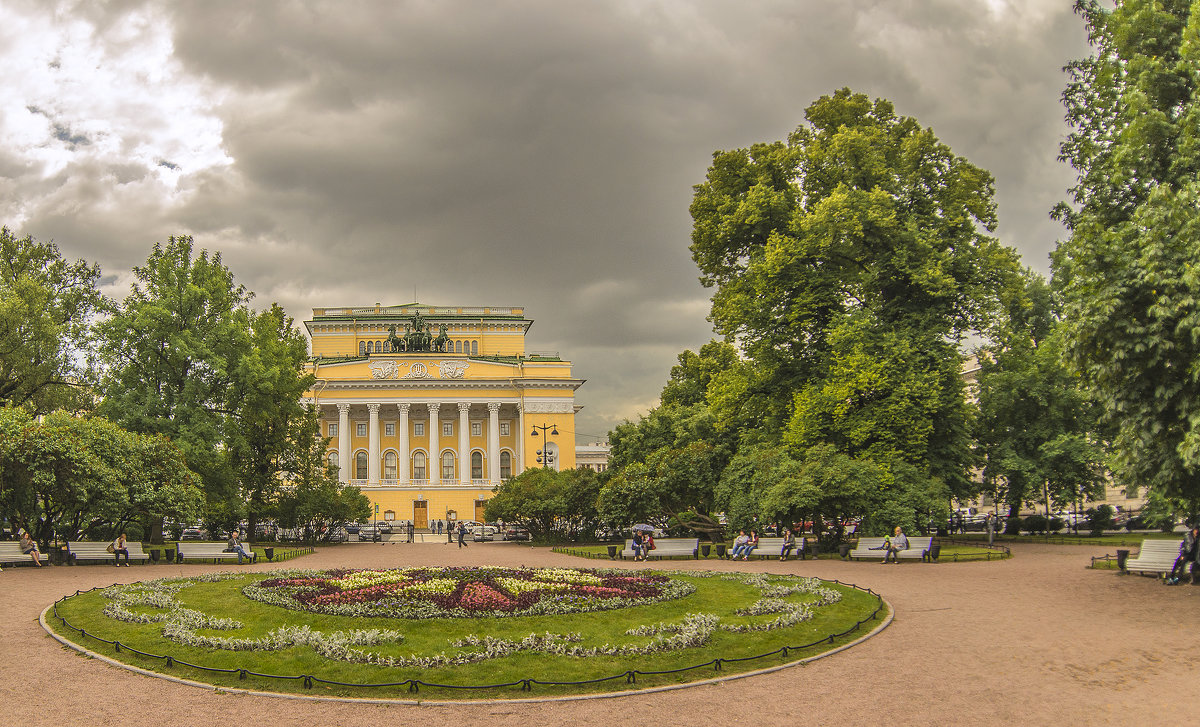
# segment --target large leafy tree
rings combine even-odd
[[[736,419],[743,444],[787,444],[798,459],[829,445],[855,467],[880,467],[893,490],[883,502],[908,503],[888,516],[910,523],[927,500],[911,493],[934,491],[970,494],[970,411],[962,396],[960,343],[967,334],[987,329],[998,306],[1015,293],[1018,267],[1015,253],[987,234],[996,225],[992,176],[951,151],[914,119],[896,115],[891,103],[843,90],[817,100],[806,111],[806,121],[787,140],[716,153],[705,182],[697,186],[691,210],[694,221],[691,249],[704,285],[714,288],[711,317],[717,331],[744,354],[746,365],[733,367],[709,383],[709,402],[724,424]]]
[[[283,528],[301,528],[305,540],[327,539],[337,523],[366,521],[371,515],[370,501],[357,486],[339,484],[337,472],[325,457],[330,438],[320,435],[319,411],[314,407],[305,407],[300,417],[293,425],[292,445],[282,460],[283,482],[275,507],[278,522]]]
[[[128,430],[168,436],[183,452],[190,468],[200,476],[210,503],[235,500],[236,493],[225,445],[227,418],[232,414],[227,394],[233,384],[233,370],[249,346],[247,304],[251,295],[235,282],[233,273],[223,265],[220,254],[194,253],[192,238],[183,235],[155,245],[145,265],[135,267],[133,289],[116,312],[100,326],[105,371],[101,411]]]
[[[99,268],[84,261],[66,262],[53,243],[39,243],[30,237],[18,238],[5,226],[0,229],[0,405],[26,406],[39,415],[62,407],[74,411],[90,408],[87,387],[91,382],[90,357],[93,318],[104,310],[105,303],[97,288]]]
[[[302,369],[307,359],[307,342],[293,326],[293,322],[277,304],[250,319],[248,345],[231,367],[225,405],[228,415],[225,427],[228,451],[245,497],[245,515],[252,535],[258,522],[273,514],[284,481],[281,476],[295,452],[307,446],[312,436],[300,398],[314,380]]]
[[[1047,492],[1057,505],[1095,498],[1103,494],[1102,450],[1095,403],[1064,364],[1058,306],[1050,288],[1040,276],[1026,272],[1026,294],[1009,312],[1005,324],[994,329],[994,342],[979,351],[977,446],[985,485],[998,502],[1007,503],[1009,515],[1016,515],[1022,506],[1042,502]]]
[[[1111,8],[1094,0],[1077,0],[1076,9],[1086,23],[1094,54],[1069,65],[1070,82],[1063,98],[1072,132],[1061,148],[1061,157],[1077,170],[1078,178],[1068,201],[1055,209],[1070,233],[1054,253],[1055,282],[1062,292],[1065,356],[1098,397],[1115,431],[1116,465],[1123,480],[1133,486],[1146,485],[1166,496],[1200,503],[1200,295],[1200,96],[1200,2],[1185,0],[1123,0]]]
[[[596,503],[600,490],[600,482],[596,473],[587,469],[558,471],[548,468],[529,469],[499,485],[485,507],[486,519],[520,524],[528,529],[533,537],[540,539],[552,538],[573,541],[594,535],[598,522]]]

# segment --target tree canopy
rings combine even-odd
[[[1094,54],[1069,64],[1070,82],[1063,98],[1072,132],[1061,147],[1061,158],[1071,163],[1079,175],[1068,200],[1055,209],[1070,233],[1054,253],[1054,282],[1063,295],[1064,355],[1094,392],[1115,432],[1116,468],[1128,487],[1150,486],[1165,496],[1200,502],[1200,377],[1196,376],[1200,352],[1200,247],[1200,99],[1196,98],[1200,64],[1200,3],[1188,0],[1124,0],[1111,9],[1093,0],[1077,0],[1076,9],[1087,25]]]

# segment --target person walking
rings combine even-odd
[[[466,527],[463,522],[459,522],[457,529],[457,537],[458,547],[461,548],[466,546],[465,539]]]
[[[119,567],[121,555],[125,556],[125,566],[129,567],[129,553],[127,545],[127,534],[123,532],[113,541],[112,546],[114,558],[114,566]]]
[[[896,525],[893,535],[887,543],[884,558],[882,562],[886,564],[890,557],[894,563],[898,564],[898,552],[909,548],[908,540],[901,527]]]

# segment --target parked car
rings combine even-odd
[[[508,526],[503,533],[503,539],[507,541],[527,541],[531,539],[530,533],[526,528],[519,526]]]
[[[361,525],[358,532],[358,541],[371,541],[376,540],[377,536],[382,537],[382,531],[378,530],[373,524]]]
[[[361,526],[361,523],[345,523],[343,526],[347,533],[352,534],[357,534]]]
[[[480,525],[471,529],[471,533],[474,540],[478,542],[494,540],[499,531],[495,526],[485,525]]]
[[[197,527],[188,527],[183,530],[180,539],[183,540],[204,540],[204,531]]]
[[[374,525],[381,533],[386,534],[390,534],[392,531],[392,524],[388,521],[379,521]]]
[[[328,535],[327,542],[334,543],[339,543],[346,542],[349,538],[347,531],[341,527],[335,527]]]

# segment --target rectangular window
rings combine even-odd
[[[367,423],[356,423],[357,437],[367,437]]]
[[[385,435],[390,437],[395,435],[395,423],[389,422],[384,424],[385,431]]]
[[[504,421],[499,423],[499,432],[500,436],[510,436],[510,422]]]
[[[336,437],[338,434],[338,423],[328,423],[328,436],[332,437]]]
[[[425,435],[425,422],[414,422],[414,436],[421,437]]]
[[[447,437],[453,437],[453,422],[442,422],[442,436]]]
[[[471,422],[471,436],[482,436],[482,423],[477,421],[475,422]]]

